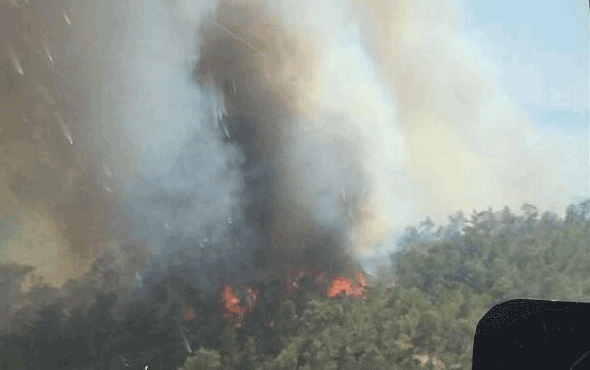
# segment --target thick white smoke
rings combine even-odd
[[[516,209],[526,201],[559,213],[573,196],[584,191],[584,171],[562,171],[567,164],[576,169],[582,167],[583,141],[546,134],[533,126],[526,115],[503,89],[501,66],[462,33],[460,21],[461,6],[451,1],[427,3],[407,1],[387,1],[366,3],[361,1],[313,1],[287,5],[281,1],[223,1],[207,8],[209,17],[194,17],[202,11],[177,2],[175,14],[182,14],[187,23],[200,29],[196,43],[201,46],[199,58],[205,70],[200,72],[212,75],[215,91],[225,93],[227,79],[241,79],[239,99],[248,99],[247,103],[217,101],[212,109],[246,110],[257,119],[256,127],[267,135],[258,144],[280,170],[273,187],[275,201],[284,202],[284,210],[274,210],[288,220],[280,227],[291,230],[301,223],[297,207],[311,208],[315,222],[342,221],[335,205],[339,194],[357,199],[353,210],[354,226],[346,231],[355,252],[377,245],[397,230],[425,214],[441,218],[456,211],[508,206]]]
[[[67,115],[75,152],[75,164],[63,170],[64,176],[86,172],[134,224],[136,237],[147,238],[152,251],[159,252],[163,244],[191,237],[214,246],[231,267],[245,261],[253,249],[270,250],[272,258],[299,258],[305,249],[344,264],[347,253],[371,254],[374,248],[390,242],[392,236],[428,213],[439,221],[453,212],[509,205],[515,209],[526,202],[561,213],[573,196],[587,192],[583,140],[545,134],[534,127],[505,90],[501,66],[461,32],[461,5],[453,1],[382,0],[228,1],[153,0],[122,2],[55,2],[51,5],[66,12],[67,20],[58,11],[52,21],[67,24],[68,36],[62,51],[52,51],[56,66],[64,59],[73,67],[60,69],[65,81],[56,83],[71,104]],[[108,225],[96,232],[106,239],[130,236],[115,230],[121,219],[109,217],[100,209],[92,222]],[[62,254],[71,240],[51,225],[51,239],[55,239]],[[59,210],[41,214],[48,225],[60,218]]]
[[[526,202],[560,213],[575,194],[588,193],[587,173],[588,159],[582,147],[587,139],[552,135],[542,132],[532,125],[524,111],[514,104],[515,99],[505,91],[506,81],[502,81],[502,68],[483,49],[461,33],[461,5],[452,1],[439,2],[379,1],[375,2],[359,2],[356,11],[360,16],[364,38],[363,43],[375,62],[376,67],[382,72],[389,88],[395,91],[401,114],[396,124],[404,133],[406,156],[404,162],[408,175],[413,178],[417,194],[414,212],[441,217],[456,210],[466,211],[506,205],[516,208]]]
[[[403,141],[395,126],[396,110],[393,97],[381,87],[368,58],[361,48],[357,26],[338,17],[336,5],[325,4],[325,13],[315,10],[316,4],[309,2],[283,12],[281,3],[178,3],[173,5],[153,2],[138,9],[141,14],[131,14],[117,63],[104,70],[125,70],[122,80],[109,85],[121,84],[124,97],[115,119],[108,115],[99,123],[111,143],[123,140],[130,143],[129,147],[112,146],[106,165],[121,173],[125,190],[138,194],[137,177],[168,192],[187,192],[194,206],[175,221],[168,219],[161,221],[167,229],[175,228],[186,236],[206,236],[210,242],[223,242],[226,219],[250,219],[252,211],[266,217],[266,225],[251,231],[267,236],[275,249],[296,255],[305,249],[322,249],[319,233],[335,240],[326,249],[358,251],[378,244],[404,216],[395,199],[403,195],[393,181],[403,158]],[[148,214],[155,214],[142,196],[131,206]],[[220,139],[232,129],[237,132],[235,140],[225,145]],[[201,67],[194,81],[192,61]],[[349,215],[351,226],[347,226],[343,214]],[[227,83],[236,91],[228,96]],[[235,120],[246,120],[251,123],[236,124]],[[272,23],[272,28],[265,28],[266,21]],[[226,116],[235,123],[222,121]],[[243,132],[249,128],[252,136]],[[110,88],[102,96],[111,94]]]

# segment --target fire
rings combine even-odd
[[[337,276],[332,279],[328,288],[326,294],[328,298],[333,299],[350,290],[351,290],[352,286],[351,282],[347,279],[343,277]]]
[[[337,276],[332,279],[328,288],[326,294],[329,299],[333,299],[338,297],[343,294],[349,295],[354,297],[361,298],[365,295],[365,293],[367,286],[367,279],[360,271],[357,275],[357,283],[352,282],[348,279],[341,276]]]
[[[338,275],[330,280],[329,285],[326,279],[327,273],[321,266],[317,265],[313,272],[304,265],[298,265],[288,271],[285,279],[282,285],[282,291],[284,295],[291,296],[300,292],[301,286],[301,280],[306,277],[312,277],[317,289],[324,290],[327,284],[326,297],[332,299],[336,298],[343,294],[349,295],[358,298],[362,298],[365,294],[368,284],[366,276],[359,272],[357,275],[357,281],[353,282],[346,278]],[[224,283],[217,292],[218,302],[221,308],[221,316],[223,320],[233,322],[234,328],[238,329],[242,327],[247,315],[255,310],[259,302],[260,296],[258,287],[253,283],[246,288],[241,287],[241,291],[245,292],[245,298],[242,302],[232,284]],[[276,324],[273,320],[268,320],[267,326],[272,327]]]
[[[368,284],[367,278],[363,273],[359,272],[357,275],[357,282],[354,283],[344,277],[338,276],[332,278],[326,293],[327,297],[331,299],[338,297],[343,293],[357,297],[363,297]],[[300,290],[300,283],[302,278],[309,276],[309,269],[304,265],[299,265],[289,271],[283,284],[283,293],[287,295],[292,295],[298,293]],[[314,283],[318,286],[323,288],[326,276],[326,272],[321,266],[317,265],[313,273]]]
[[[235,291],[234,287],[230,284],[226,282],[218,291],[218,302],[221,307],[221,315],[224,320],[233,322],[234,328],[238,329],[242,327],[246,316],[256,308],[259,300],[259,291],[257,286],[253,284],[249,286],[246,291],[246,297],[245,304],[242,305],[238,296]]]
[[[221,307],[221,314],[222,318],[226,321],[233,321],[234,327],[237,328],[241,328],[242,325],[245,318],[245,309],[240,305],[240,301],[238,297],[235,292],[234,288],[229,283],[225,283],[219,290],[218,295],[218,302]]]

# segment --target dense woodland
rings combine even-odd
[[[60,288],[51,288],[35,276],[32,267],[4,264],[0,276],[0,323],[2,327],[0,366],[6,369],[143,369],[254,369],[470,369],[474,333],[478,321],[493,304],[515,297],[583,301],[590,297],[590,200],[568,207],[564,220],[552,213],[539,214],[535,206],[525,204],[518,215],[510,210],[475,212],[468,218],[460,213],[450,217],[448,226],[438,228],[428,219],[417,227],[410,227],[398,241],[400,252],[392,256],[393,270],[380,270],[381,278],[395,273],[396,284],[392,288],[379,284],[362,299],[341,298],[330,300],[319,293],[289,299],[272,294],[273,284],[261,285],[261,305],[247,318],[243,329],[236,330],[220,319],[214,294],[183,288],[181,293],[201,315],[195,320],[186,323],[179,319],[180,306],[158,298],[157,285],[153,285],[147,299],[129,299],[130,305],[122,307],[116,285],[124,279],[121,264],[108,255],[96,261],[94,269],[83,277]],[[26,281],[32,287],[25,291],[21,288]],[[274,319],[274,325],[267,325],[269,318]]]

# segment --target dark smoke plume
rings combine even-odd
[[[368,254],[427,213],[439,219],[460,210],[517,207],[526,202],[556,211],[577,193],[587,192],[581,171],[560,171],[564,165],[581,167],[582,141],[546,135],[533,126],[505,91],[499,65],[461,33],[461,5],[454,2],[384,1],[145,1],[115,2],[51,0],[13,1],[4,6],[1,17],[2,109],[0,196],[4,224],[1,239],[5,259],[31,264],[52,283],[59,284],[86,271],[107,250],[143,249],[132,271],[151,265],[144,274],[146,281],[171,270],[184,271],[198,287],[213,289],[222,281],[251,280],[264,269],[279,270],[282,263],[317,260],[336,269],[353,270],[355,256]]]
[[[354,240],[352,232],[362,230],[369,216],[365,215],[363,191],[368,191],[372,185],[364,162],[369,142],[363,142],[362,127],[350,117],[316,101],[302,90],[313,84],[317,54],[313,46],[306,44],[308,40],[286,26],[280,15],[256,2],[241,3],[220,2],[214,17],[201,24],[199,42],[199,58],[195,73],[201,85],[221,93],[223,109],[219,123],[227,142],[236,144],[245,156],[239,167],[243,173],[244,189],[241,193],[245,217],[250,227],[263,236],[270,250],[295,260],[302,258],[302,252],[311,250],[326,261],[341,258],[353,251],[353,241],[363,246],[364,239]],[[342,195],[358,201],[340,209]],[[344,216],[348,212],[353,218],[346,224]],[[362,233],[357,238],[366,238]]]

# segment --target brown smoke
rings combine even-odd
[[[526,202],[561,213],[574,195],[588,189],[581,176],[567,179],[559,175],[564,162],[575,160],[582,154],[580,140],[568,148],[566,137],[551,136],[534,127],[522,110],[513,103],[513,98],[502,89],[501,66],[462,34],[459,21],[462,9],[457,1],[355,1],[355,9],[363,37],[363,44],[382,73],[389,89],[394,90],[400,109],[400,119],[396,124],[404,134],[406,149],[404,167],[418,180],[420,213],[431,214],[440,217],[455,211],[507,206],[517,208]]]
[[[74,80],[73,71],[76,64],[65,56],[65,49],[73,31],[66,4],[59,1],[51,3],[40,1],[28,3],[14,2],[3,7],[1,18],[2,49],[1,53],[2,89],[0,93],[0,114],[2,121],[0,132],[1,167],[0,178],[0,212],[2,219],[2,228],[0,236],[2,259],[35,266],[37,274],[50,284],[60,285],[86,271],[96,257],[102,254],[111,240],[127,240],[133,230],[130,220],[122,213],[116,193],[100,180],[100,168],[92,158],[92,152],[84,142],[73,135],[87,116],[90,104],[87,87]]]
[[[1,143],[0,203],[5,221],[1,242],[7,258],[32,264],[56,285],[80,273],[114,241],[122,242],[133,236],[134,221],[125,207],[135,195],[131,185],[143,174],[164,175],[173,183],[181,181],[166,172],[184,149],[199,149],[188,172],[196,180],[190,195],[198,215],[177,227],[184,233],[211,228],[211,237],[227,245],[221,225],[231,216],[251,220],[247,210],[261,204],[269,209],[252,211],[259,225],[252,229],[273,253],[273,258],[298,259],[308,249],[340,264],[350,262],[349,253],[365,254],[426,213],[440,219],[453,212],[508,205],[517,209],[524,201],[560,212],[574,195],[585,188],[581,176],[562,177],[559,169],[582,152],[579,141],[575,145],[537,130],[503,89],[501,67],[462,34],[459,5],[453,1],[384,0],[380,1],[169,1],[162,3],[135,1],[124,3],[48,0],[7,7],[0,20],[2,42]],[[178,66],[194,60],[198,88],[181,90],[171,80],[184,78]],[[183,93],[196,94],[192,110],[177,102]],[[247,157],[241,170],[232,169],[238,148]],[[232,143],[222,148],[219,135]],[[103,173],[108,166],[116,181]],[[194,144],[184,136],[202,140]]]

